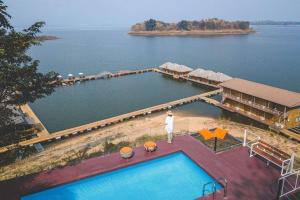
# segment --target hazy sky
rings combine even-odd
[[[8,11],[13,17],[12,21],[14,25],[22,27],[31,24],[39,19],[46,22],[48,28],[63,27],[77,28],[86,27],[119,26],[128,26],[136,22],[142,21],[149,18],[153,18],[168,21],[177,21],[183,19],[198,19],[216,17],[231,20],[263,20],[267,19],[276,20],[287,20],[300,21],[300,0],[3,0],[9,6]]]

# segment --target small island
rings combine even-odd
[[[250,22],[246,21],[228,21],[215,18],[208,19],[197,21],[191,21],[183,20],[176,23],[168,23],[154,19],[150,19],[141,23],[137,23],[131,27],[130,35],[141,36],[211,36],[234,35],[243,35],[256,32],[250,26]]]

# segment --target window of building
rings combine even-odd
[[[296,122],[300,122],[300,116],[299,116],[297,117],[296,118]]]

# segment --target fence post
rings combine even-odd
[[[292,173],[293,172],[294,162],[295,157],[295,153],[292,153],[291,157],[290,166],[290,172]]]
[[[244,133],[243,145],[245,148],[247,141],[247,130],[245,128]]]

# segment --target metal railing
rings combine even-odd
[[[224,188],[224,192],[223,197],[226,198],[227,196],[227,189],[228,183],[227,179],[223,177],[220,177],[218,178],[214,181],[209,182],[203,185],[202,197],[203,196],[207,195],[206,194],[206,192],[212,192],[213,199],[215,199],[215,195],[217,186],[218,183],[219,185],[220,181],[221,181],[225,182],[223,184],[221,183],[222,184]],[[210,190],[206,188],[209,186],[210,186]]]
[[[244,132],[243,146],[246,146],[251,149],[252,144],[256,143],[260,141],[261,137],[254,133],[245,129]],[[254,139],[248,140],[246,139],[250,138],[248,136],[254,137],[252,138]]]
[[[278,179],[278,190],[277,199],[279,199],[283,197],[285,197],[299,190],[300,190],[300,170],[296,171],[294,171],[294,172],[284,176]]]
[[[223,177],[219,177],[217,180],[218,182],[223,181],[224,182],[223,187],[224,185],[224,193],[223,197],[226,198],[227,197],[227,193],[228,183],[227,179]]]
[[[266,153],[267,153],[272,157],[281,161],[281,165],[274,161],[268,157],[267,157],[261,153],[257,152],[254,148],[255,146],[260,144],[260,142],[258,141],[256,142],[251,144],[250,151],[250,157],[252,157],[257,154],[258,155],[259,155],[265,159],[266,159],[268,164],[270,162],[276,165],[281,168],[281,176],[284,176],[292,173],[293,172],[294,158],[294,153],[290,158],[283,160],[281,160],[283,159],[274,155],[274,151],[273,149],[273,153],[271,149],[269,152],[265,150],[262,151]]]
[[[203,185],[202,193],[203,191],[202,196],[205,196],[206,194],[206,192],[212,192],[213,194],[213,200],[215,195],[216,189],[216,182],[214,181],[210,182],[209,182]],[[209,191],[207,188],[207,186],[211,186]]]

